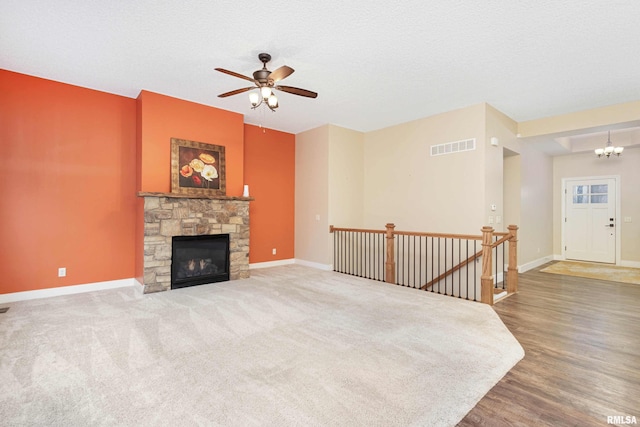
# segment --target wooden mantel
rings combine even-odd
[[[206,195],[200,195],[176,193],[152,192],[138,192],[137,195],[139,197],[165,197],[170,198],[193,199],[204,199],[219,200],[242,201],[252,201],[256,200],[252,197],[232,196]]]

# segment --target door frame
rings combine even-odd
[[[566,183],[570,180],[588,180],[611,179],[615,180],[615,195],[616,199],[615,208],[616,212],[615,225],[615,236],[616,240],[615,247],[615,265],[620,265],[621,259],[621,219],[621,190],[620,192],[621,179],[620,175],[605,175],[601,176],[564,177],[561,180],[561,256],[563,260],[567,260],[565,248],[566,244],[566,239],[565,235],[566,231],[565,227],[566,209],[566,198],[565,191],[567,188]]]

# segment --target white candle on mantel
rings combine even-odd
[[[248,185],[244,185],[243,196],[244,197],[249,197],[249,187]]]

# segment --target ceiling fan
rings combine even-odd
[[[277,98],[273,92],[273,89],[301,96],[312,98],[317,98],[317,93],[307,90],[289,86],[277,85],[278,82],[284,79],[293,73],[294,69],[285,65],[278,68],[272,72],[267,69],[266,65],[271,59],[271,55],[267,53],[261,53],[257,56],[263,64],[263,68],[253,73],[253,78],[231,71],[221,68],[215,68],[217,71],[246,80],[253,82],[256,86],[247,87],[223,93],[217,96],[222,98],[257,89],[257,91],[249,94],[250,100],[252,105],[252,109],[259,107],[263,103],[274,112],[278,106],[278,102]]]

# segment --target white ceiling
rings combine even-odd
[[[539,0],[433,1],[327,0],[311,2],[272,0],[266,2],[198,0],[55,0],[1,0],[0,5],[0,68],[132,97],[143,89],[245,114],[245,122],[294,133],[329,123],[365,132],[486,101],[518,122],[640,99],[640,1],[634,0]],[[280,106],[275,114],[263,108],[252,112],[246,93],[227,98],[217,98],[220,93],[247,86],[246,81],[214,71],[217,66],[248,75],[262,66],[257,57],[261,51],[272,54],[271,70],[287,64],[297,71],[281,83],[318,92],[317,100],[279,92]]]

